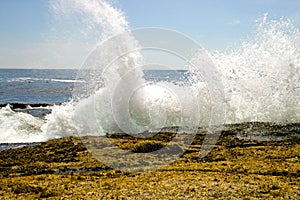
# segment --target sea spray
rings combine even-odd
[[[130,34],[126,34],[116,43],[104,42],[110,37],[125,32],[128,28],[127,22],[121,11],[114,8],[106,2],[101,0],[97,1],[66,1],[56,0],[52,2],[52,9],[56,15],[70,15],[79,13],[85,17],[89,27],[102,28],[102,33],[98,40],[106,45],[105,50],[96,48],[85,63],[77,76],[86,78],[86,87],[75,88],[73,93],[74,101],[65,104],[58,108],[54,108],[51,115],[47,117],[47,122],[42,128],[43,131],[53,135],[68,134],[87,134],[91,135],[95,134],[102,135],[106,132],[119,131],[119,127],[116,123],[112,111],[110,97],[121,78],[127,83],[123,85],[122,91],[130,91],[139,85],[143,84],[143,73],[139,67],[142,62],[141,56],[138,52],[122,55],[121,52],[126,52],[139,47],[138,44]],[[107,62],[117,59],[113,64]]]
[[[220,71],[225,90],[226,99],[227,123],[234,123],[254,121],[283,123],[300,122],[300,91],[299,87],[300,83],[300,53],[299,44],[296,43],[299,36],[299,31],[295,28],[290,20],[281,18],[280,20],[269,20],[265,14],[262,19],[257,22],[258,26],[258,30],[255,37],[248,41],[243,42],[241,46],[232,50],[228,53],[218,52],[210,54],[214,62]]]
[[[226,123],[235,123],[256,121],[284,123],[299,122],[300,116],[300,107],[299,102],[300,92],[299,88],[300,76],[299,68],[300,62],[299,46],[297,42],[299,35],[298,31],[293,25],[291,21],[286,19],[274,20],[268,20],[266,14],[262,19],[257,21],[257,34],[253,39],[243,42],[240,47],[233,49],[228,53],[218,52],[208,52],[219,71],[224,86],[225,100],[224,104],[226,112]],[[93,131],[101,133],[119,131],[119,127],[116,123],[112,111],[110,96],[114,91],[117,82],[123,77],[127,78],[126,82],[129,86],[123,86],[124,95],[133,88],[143,84],[146,81],[142,79],[142,71],[134,71],[142,62],[141,55],[132,53],[127,57],[120,57],[114,50],[116,47],[111,46],[111,52],[104,52],[109,61],[115,56],[119,59],[108,68],[101,69],[101,65],[94,65],[101,63],[106,63],[102,61],[97,62],[97,58],[103,58],[98,54],[103,53],[100,49],[97,50],[92,61],[94,69],[93,74],[86,76],[92,79],[93,88],[82,91],[76,91],[77,94],[88,92],[88,98],[83,98],[75,105],[82,108],[74,116],[84,113],[91,113],[91,110],[95,110],[97,121],[92,120],[85,123],[94,124],[99,124],[97,128],[89,131],[91,135]],[[149,91],[137,92],[138,96],[133,97],[138,104],[132,104],[131,108],[134,118],[141,118],[140,124],[156,124],[153,121],[149,122],[149,111],[156,109],[158,114],[161,107],[167,106],[162,110],[168,110],[170,116],[173,111],[174,124],[169,122],[162,125],[167,126],[178,125],[178,116],[180,112],[179,105],[176,105],[177,100],[161,95],[163,99],[164,103],[154,105],[147,101],[161,91],[152,90],[154,86],[146,87]],[[199,125],[207,125],[209,121],[211,105],[210,92],[208,87],[203,84],[203,75],[190,66],[191,77],[190,86],[198,95],[198,103],[201,113],[201,121]],[[125,40],[119,42],[126,45],[120,48],[134,49],[139,47],[138,42],[130,36]],[[162,121],[164,115],[161,112],[162,118],[157,117],[158,122]],[[85,119],[94,119],[93,114]],[[103,82],[99,85],[100,78],[104,78]],[[90,109],[88,112],[83,107]],[[125,76],[128,72],[131,76]],[[144,113],[139,115],[138,116],[137,112]],[[160,123],[156,123],[157,129]],[[150,128],[148,125],[143,128]],[[156,98],[155,102],[160,102]],[[188,86],[184,84],[183,88]],[[86,126],[84,129],[88,130]]]
[[[105,1],[103,0],[88,0],[84,1],[80,0],[49,0],[50,9],[53,14],[58,20],[75,19],[81,18],[80,23],[84,25],[79,27],[84,30],[78,30],[83,36],[85,35],[90,36],[88,35],[95,36],[95,32],[101,34],[96,36],[96,41],[100,42],[115,34],[119,34],[124,32],[128,30],[128,23],[123,14],[122,11],[114,7]]]

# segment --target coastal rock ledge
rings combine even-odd
[[[8,148],[0,151],[0,199],[137,199],[235,199],[239,198],[248,199],[265,198],[274,199],[298,199],[300,195],[300,155],[299,124],[278,125],[271,123],[242,123],[244,124],[226,125],[219,128],[221,134],[217,143],[207,156],[200,158],[199,153],[205,134],[205,127],[199,130],[193,142],[181,157],[174,162],[159,169],[147,172],[125,172],[112,169],[94,158],[81,138],[71,137],[52,140],[32,145],[26,145],[21,148]],[[140,153],[152,152],[172,143],[172,139],[176,133],[172,128],[166,128],[157,133],[142,133],[146,137],[135,137],[120,133],[103,135],[119,147],[129,152]],[[84,138],[84,141],[100,141],[101,137]],[[182,148],[178,144],[175,148]]]

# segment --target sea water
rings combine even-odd
[[[72,93],[74,86],[74,82],[78,88],[85,80],[78,78],[78,70],[74,69],[0,69],[0,104],[4,105],[8,104],[17,103],[26,105],[35,104],[60,104],[72,100]],[[144,79],[148,81],[165,81],[178,83],[183,82],[188,79],[188,72],[185,70],[178,70],[174,71],[170,70],[144,70]]]
[[[25,104],[35,104],[39,103],[52,104],[58,104],[70,100],[72,96],[72,91],[74,82],[80,82],[80,80],[75,80],[77,72],[76,70],[38,69],[0,69],[0,104],[18,103]]]

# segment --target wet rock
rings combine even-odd
[[[156,151],[166,147],[166,153],[185,151],[184,155],[174,162],[150,172],[131,173],[113,170],[96,159],[88,150],[85,145],[93,145],[99,149],[104,148],[101,144],[102,137],[84,137],[85,144],[83,144],[80,138],[71,137],[51,140],[37,145],[14,149],[0,150],[0,196],[6,199],[35,199],[39,198],[66,199],[96,199],[119,198],[132,199],[139,197],[146,199],[196,199],[200,197],[207,199],[219,198],[220,199],[245,197],[245,199],[266,198],[297,199],[300,194],[299,189],[300,165],[299,154],[300,150],[299,131],[299,124],[280,125],[271,123],[251,123],[219,126],[220,135],[217,142],[205,157],[200,157],[202,143],[206,136],[205,128],[201,128],[188,149],[184,149],[179,145],[172,141],[176,134],[168,129],[158,132],[146,132],[136,137],[121,133],[109,134],[105,136],[120,148],[136,153],[146,153]],[[245,136],[253,132],[262,133],[271,139],[267,140],[255,140],[256,135],[250,138]],[[122,165],[121,158],[118,166]],[[147,159],[142,161],[147,164]]]

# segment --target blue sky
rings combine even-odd
[[[113,0],[113,5],[123,11],[131,28],[150,27],[159,27],[171,29],[181,32],[189,36],[198,42],[203,47],[210,50],[223,50],[229,48],[244,39],[250,37],[255,31],[255,20],[262,17],[264,13],[268,13],[269,18],[273,19],[277,19],[281,17],[286,17],[294,21],[295,26],[300,27],[300,0],[294,0],[287,1],[279,0],[229,0],[225,1],[219,0]],[[79,67],[93,46],[89,41],[85,41],[76,28],[73,23],[65,23],[59,24],[53,17],[49,10],[49,2],[45,0],[0,0],[0,68],[70,68]],[[73,38],[71,41],[65,38]]]
[[[154,0],[148,1],[134,0],[120,1],[121,8],[125,11],[128,20],[132,27],[149,26],[167,27],[184,33],[192,37],[205,47],[214,49],[223,48],[241,39],[245,38],[255,30],[255,20],[263,16],[264,13],[268,13],[270,18],[278,18],[283,16],[300,21],[300,1],[264,0],[229,0],[225,1],[219,0],[181,0],[177,1],[171,0]]]

